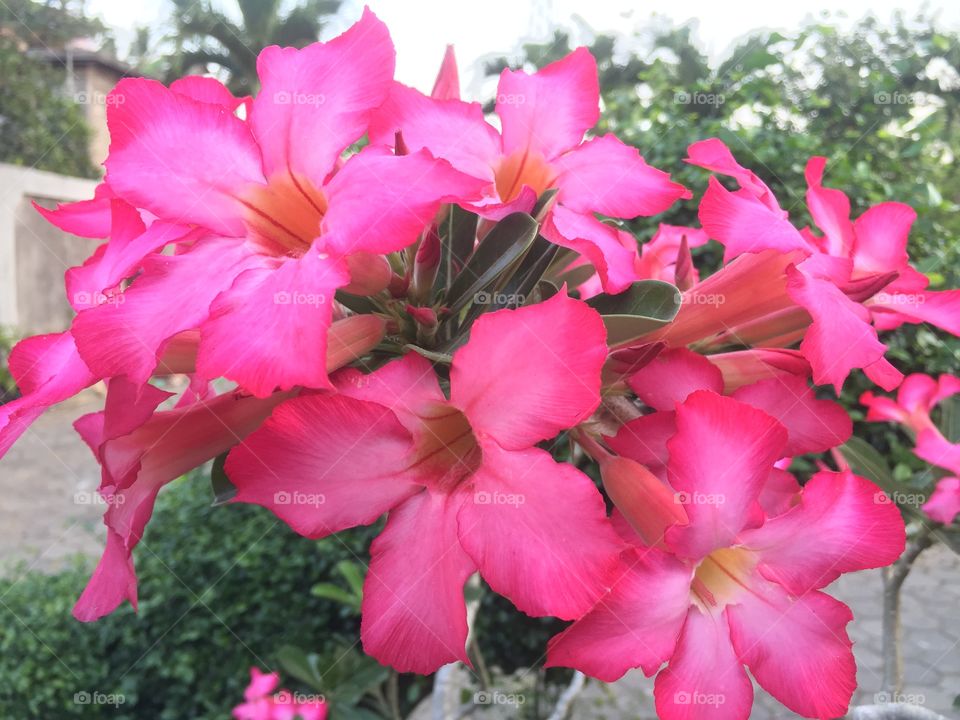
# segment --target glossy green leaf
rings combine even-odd
[[[895,479],[885,459],[874,447],[861,438],[854,436],[842,445],[838,449],[854,473],[871,480],[883,489],[892,491],[901,486]]]
[[[446,300],[452,313],[456,313],[475,299],[478,294],[492,285],[499,279],[501,274],[522,257],[537,236],[538,224],[531,216],[524,213],[513,213],[499,222],[479,244],[462,270],[452,282]]]
[[[224,469],[226,458],[228,453],[224,452],[215,459],[211,468],[210,480],[214,498],[212,505],[217,506],[225,504],[235,497],[236,493],[236,488],[229,480]]]
[[[643,280],[635,283],[625,291],[616,295],[600,294],[590,299],[586,302],[602,315],[608,334],[607,345],[614,346],[633,341],[671,322],[679,311],[682,301],[680,291],[669,283],[656,280]]]

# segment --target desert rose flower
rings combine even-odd
[[[667,480],[685,511],[686,521],[665,528],[664,550],[648,547],[637,533],[623,558],[630,568],[591,611],[550,642],[547,665],[573,667],[608,682],[637,666],[648,675],[656,674],[655,697],[658,716],[665,719],[747,720],[754,694],[744,664],[761,686],[797,714],[824,719],[844,715],[855,686],[855,663],[845,625],[853,618],[847,607],[819,590],[846,572],[885,565],[899,557],[905,542],[904,525],[895,505],[875,502],[876,486],[850,473],[818,472],[804,487],[796,504],[776,517],[768,518],[758,501],[776,459],[784,455],[788,433],[775,419],[758,409],[708,391],[696,391],[676,408],[676,432],[668,442]],[[631,537],[631,528],[620,522],[622,535]]]
[[[690,194],[665,173],[648,165],[635,148],[626,145],[611,134],[583,140],[599,118],[599,90],[596,61],[585,47],[531,75],[522,71],[503,70],[498,86],[496,108],[502,130],[498,131],[484,119],[480,104],[427,96],[396,82],[371,123],[371,139],[388,144],[399,131],[410,150],[424,149],[448,161],[459,170],[486,182],[485,198],[471,207],[486,218],[499,219],[514,211],[530,212],[544,192],[557,190],[556,203],[545,218],[541,233],[552,242],[581,254],[595,266],[606,292],[619,293],[639,278],[635,265],[638,254],[634,237],[598,220],[594,213],[620,218],[655,215]]]
[[[469,341],[453,355],[448,398],[429,362],[413,352],[369,375],[352,370],[336,376],[339,393],[305,395],[281,404],[259,430],[229,454],[225,470],[237,489],[237,500],[265,505],[303,536],[320,537],[388,515],[387,526],[371,547],[372,557],[364,589],[362,635],[365,651],[401,671],[430,672],[453,660],[466,660],[467,627],[463,583],[477,570],[490,586],[528,614],[575,618],[597,602],[615,571],[621,544],[608,522],[600,494],[586,475],[535,446],[586,419],[599,405],[600,373],[607,351],[601,317],[583,303],[561,293],[541,304],[483,315],[473,324]]]

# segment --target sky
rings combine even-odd
[[[570,30],[575,43],[588,43],[594,33],[614,32],[626,33],[658,23],[695,24],[695,35],[704,51],[714,59],[725,57],[743,35],[754,29],[791,30],[808,19],[817,19],[829,12],[834,19],[847,26],[870,12],[882,21],[889,21],[895,10],[906,7],[911,14],[918,5],[901,0],[810,0],[794,3],[762,1],[672,0],[668,3],[646,3],[641,0],[365,0],[346,0],[338,17],[327,27],[326,35],[336,35],[359,17],[367,3],[390,28],[398,52],[397,79],[429,91],[446,44],[454,43],[460,65],[465,96],[476,98],[482,94],[482,58],[515,53],[524,41],[541,41],[551,37],[554,27]],[[170,0],[88,0],[88,10],[115,28],[122,51],[137,24],[160,27],[170,15]],[[947,27],[960,28],[960,3],[938,0],[927,3]],[[228,12],[233,4],[230,0],[211,0]]]

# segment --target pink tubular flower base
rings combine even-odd
[[[79,621],[93,621],[139,599],[134,561],[160,491],[213,460],[218,500],[263,506],[299,534],[315,539],[378,522],[363,586],[359,635],[365,653],[400,672],[432,673],[451,662],[471,663],[466,584],[504,596],[523,613],[572,623],[548,643],[547,662],[611,682],[635,667],[655,678],[656,712],[667,720],[747,720],[756,683],[797,714],[824,719],[845,715],[857,681],[846,606],[822,591],[842,574],[891,564],[904,551],[905,520],[870,480],[853,473],[842,459],[855,427],[835,395],[857,370],[897,399],[866,392],[867,421],[896,421],[912,431],[918,456],[943,470],[924,492],[926,519],[950,526],[960,512],[960,450],[936,427],[934,407],[960,391],[957,377],[900,373],[879,334],[907,323],[926,323],[960,335],[960,290],[932,291],[906,253],[914,211],[889,201],[856,213],[844,192],[824,185],[825,158],[811,158],[806,166],[807,206],[816,228],[796,228],[768,186],[715,138],[692,143],[686,161],[711,173],[699,203],[700,228],[662,223],[641,245],[623,221],[658,215],[693,195],[612,134],[595,134],[601,106],[596,61],[584,47],[535,72],[503,70],[490,122],[479,103],[463,102],[452,48],[429,96],[394,80],[395,51],[387,27],[368,9],[342,36],[301,48],[267,47],[258,56],[259,93],[237,98],[213,78],[123,79],[106,102],[111,141],[104,180],[90,200],[37,211],[59,229],[103,242],[64,278],[75,319],[63,332],[23,339],[8,363],[21,395],[0,407],[0,456],[49,408],[99,383],[105,406],[74,423],[100,466],[106,549],[73,611]],[[236,720],[325,720],[328,704],[278,691],[279,675],[254,669]],[[701,263],[708,242],[724,247],[720,268]]]

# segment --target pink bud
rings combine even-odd
[[[661,544],[666,529],[674,525],[686,525],[688,521],[686,513],[675,492],[640,463],[624,457],[609,455],[600,459],[600,469],[604,487],[614,504],[647,545],[654,546]]]
[[[385,335],[387,324],[383,318],[375,315],[364,314],[351,316],[334,322],[328,330],[326,368],[328,373],[346,365],[376,347]]]

